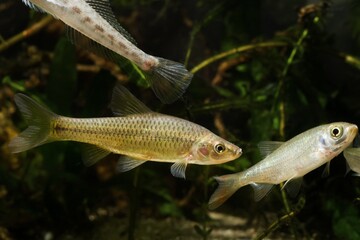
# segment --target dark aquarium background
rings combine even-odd
[[[181,100],[169,105],[162,105],[131,64],[119,66],[104,58],[72,44],[67,40],[63,23],[45,14],[33,11],[24,5],[21,0],[0,0],[0,239],[252,239],[360,239],[360,178],[346,173],[346,163],[342,153],[332,161],[329,176],[322,178],[323,166],[306,175],[299,196],[290,199],[278,185],[260,202],[254,202],[251,186],[243,187],[222,206],[214,211],[208,211],[207,201],[217,185],[212,176],[242,171],[261,160],[257,147],[258,142],[265,140],[284,141],[312,127],[335,121],[360,122],[360,2],[356,0],[316,1],[232,0],[112,0],[111,4],[118,20],[137,42],[139,47],[150,54],[184,63],[195,74],[191,84]],[[56,113],[72,117],[98,117],[113,116],[108,107],[112,90],[116,82],[121,82],[138,98],[155,111],[187,119],[205,127],[242,148],[244,153],[239,159],[225,164],[208,166],[188,165],[186,180],[172,177],[169,163],[147,163],[131,171],[119,174],[116,170],[117,155],[110,155],[88,169],[82,163],[81,144],[73,142],[55,142],[18,154],[10,154],[8,142],[27,126],[12,98],[20,91],[45,104]]]

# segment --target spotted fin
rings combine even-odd
[[[267,195],[270,191],[274,185],[272,184],[266,184],[260,183],[262,184],[254,183],[249,184],[253,187],[254,191],[254,199],[255,201],[259,201]]]
[[[160,63],[155,67],[149,71],[144,71],[144,75],[149,82],[156,96],[164,103],[168,104],[173,102],[183,95],[190,83],[193,76],[193,74],[187,70],[183,64],[169,60],[161,58],[157,58]]]
[[[87,144],[83,144],[83,152],[82,154],[84,165],[88,167],[91,166],[111,153],[110,151],[104,149],[94,145]]]
[[[123,116],[135,114],[148,113],[153,112],[139,100],[134,96],[123,86],[121,84],[117,84],[114,89],[110,106],[111,109],[116,116]]]
[[[185,174],[187,165],[187,161],[183,160],[184,161],[178,161],[174,163],[171,167],[171,172],[174,177],[183,178],[185,179]]]
[[[129,171],[137,167],[146,162],[146,161],[129,157],[130,156],[121,156],[118,161],[117,166],[117,171],[120,172],[124,172]]]
[[[111,7],[109,0],[84,0],[102,17],[114,28],[123,35],[126,39],[130,41],[131,43],[136,44],[136,42],[128,32],[120,25],[115,16]]]
[[[263,157],[264,158],[271,154],[274,151],[282,145],[284,144],[284,142],[278,141],[263,141],[258,144],[258,149],[259,147],[260,152]]]

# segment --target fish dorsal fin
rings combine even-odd
[[[330,161],[326,163],[325,166],[324,170],[322,174],[323,179],[324,178],[329,176],[330,172]]]
[[[109,0],[84,0],[102,17],[114,28],[123,35],[126,39],[130,41],[131,43],[136,44],[136,42],[132,37],[119,23],[114,14],[110,4]]]
[[[286,181],[284,185],[283,186],[287,192],[291,197],[296,197],[296,196],[299,192],[303,179],[302,177],[298,178],[292,178]]]
[[[88,167],[94,164],[101,159],[102,159],[111,153],[110,151],[106,150],[95,145],[85,144],[83,144],[83,159],[84,165]]]
[[[271,189],[272,189],[273,185],[274,184],[266,184],[260,183],[262,184],[254,183],[249,184],[253,187],[254,191],[254,199],[255,201],[259,201],[268,194]]]
[[[284,144],[284,142],[278,141],[263,141],[258,144],[258,147],[262,156],[265,158],[266,157],[282,145]]]
[[[181,161],[178,161],[174,163],[171,167],[171,172],[174,177],[183,178],[185,179],[185,174],[187,165],[187,161],[185,160]]]
[[[147,161],[143,160],[132,158],[128,156],[121,156],[118,161],[117,166],[117,171],[120,172],[126,172],[131,170],[137,167],[146,162]]]
[[[149,108],[145,106],[142,102],[132,95],[126,88],[119,84],[117,84],[114,89],[110,106],[111,109],[116,116],[124,116],[133,114],[148,113],[152,112]]]
[[[29,1],[31,0],[23,0],[23,3],[30,8],[36,11],[40,12],[45,13],[45,11],[31,2]]]

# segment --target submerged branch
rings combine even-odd
[[[306,201],[304,197],[300,197],[300,198],[295,207],[293,211],[289,212],[274,222],[263,232],[259,235],[254,238],[253,240],[260,240],[265,238],[271,233],[274,231],[284,223],[287,221],[290,221],[304,208]]]
[[[233,99],[231,100],[227,100],[219,102],[206,104],[194,107],[191,107],[191,112],[194,113],[204,112],[217,110],[234,109],[249,109],[250,107],[249,100],[245,99]]]
[[[45,17],[38,22],[29,27],[29,28],[6,40],[0,44],[0,53],[4,51],[13,45],[20,41],[33,35],[49,24],[54,18],[52,16],[48,16],[46,17]]]
[[[218,60],[234,54],[244,52],[255,49],[259,48],[276,47],[287,46],[288,44],[287,42],[283,42],[279,41],[275,42],[266,42],[253,44],[245,45],[238,47],[222,53],[212,56],[212,57],[205,60],[193,68],[191,71],[193,74],[197,72],[208,65]]]
[[[288,220],[292,219],[296,214],[298,212],[293,211],[283,216],[279,219],[273,223],[262,233],[255,238],[254,239],[254,240],[258,240],[263,239],[276,229],[283,223]]]

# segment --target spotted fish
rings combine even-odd
[[[147,81],[148,81],[154,92],[161,101],[165,103],[170,103],[176,100],[183,94],[190,83],[193,75],[181,64],[176,62],[153,56],[146,53],[137,47],[133,38],[120,25],[114,15],[108,0],[23,0],[24,3],[34,9],[46,12],[61,20],[69,27],[69,31],[68,35],[71,41],[79,45],[87,47],[97,52],[101,52],[110,57],[110,59],[113,52],[126,58],[137,65],[143,72]],[[84,41],[84,36],[92,41]],[[102,46],[110,50],[103,50]]]

